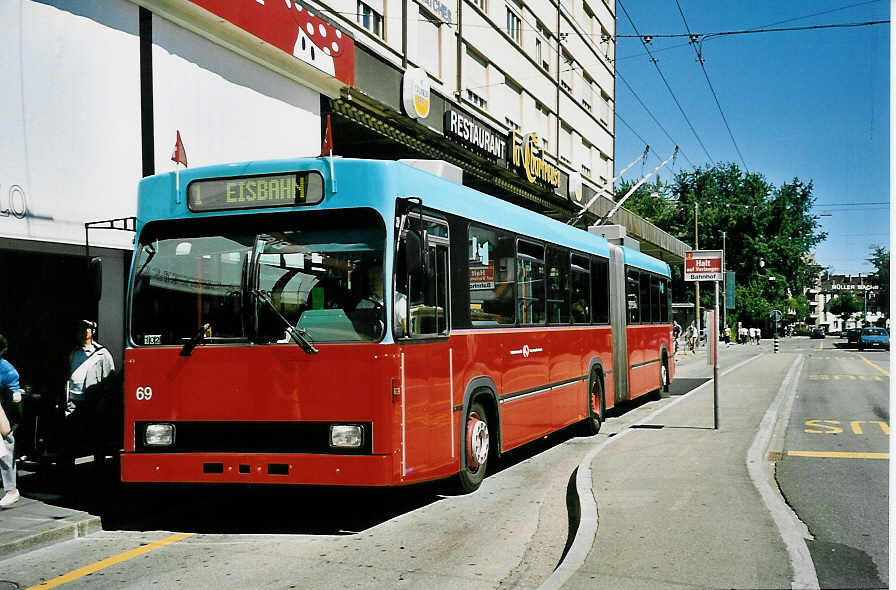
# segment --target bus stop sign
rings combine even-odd
[[[692,250],[685,253],[685,257],[684,280],[693,282],[700,281],[723,281],[723,250]]]

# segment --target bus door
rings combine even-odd
[[[508,331],[504,335],[501,392],[502,437],[504,446],[513,446],[551,429],[553,410],[548,379],[548,361],[552,351],[546,341],[545,260],[545,250],[543,245],[518,239],[516,265],[516,317],[518,325],[532,328]]]
[[[401,438],[402,444],[401,479],[414,479],[416,475],[447,465],[455,454],[458,443],[454,440],[453,413],[450,376],[451,358],[449,336],[449,251],[448,226],[444,221],[411,213],[405,220],[405,227],[412,230],[411,238],[407,229],[402,230],[396,261],[393,334],[399,347],[402,376]],[[408,248],[419,249],[419,254],[407,255]]]

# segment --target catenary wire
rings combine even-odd
[[[697,59],[714,99],[720,114],[736,151],[741,160],[745,170],[749,173],[749,169],[734,136],[725,114],[723,110],[715,90],[711,82],[705,67],[704,61],[695,44],[691,43],[697,57]],[[679,0],[675,0],[678,9],[686,29],[690,36],[691,32],[681,6]]]
[[[658,60],[651,54],[650,59],[660,76],[678,108],[685,120],[710,162],[714,161],[703,142],[700,138],[662,71],[658,64]],[[627,19],[637,34],[638,31],[637,27],[631,17],[621,0],[617,0],[617,4],[621,7]],[[646,51],[650,52],[646,42],[642,36],[641,41],[644,46]]]

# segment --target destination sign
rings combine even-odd
[[[303,205],[311,205],[319,203],[323,197],[323,179],[319,172],[292,172],[292,173],[246,177],[200,180],[191,182],[188,187],[188,208],[193,211],[205,211]]]

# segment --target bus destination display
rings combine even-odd
[[[191,211],[205,211],[316,204],[323,199],[323,178],[318,172],[294,172],[292,173],[221,179],[199,180],[191,182],[188,188],[188,203]]]

